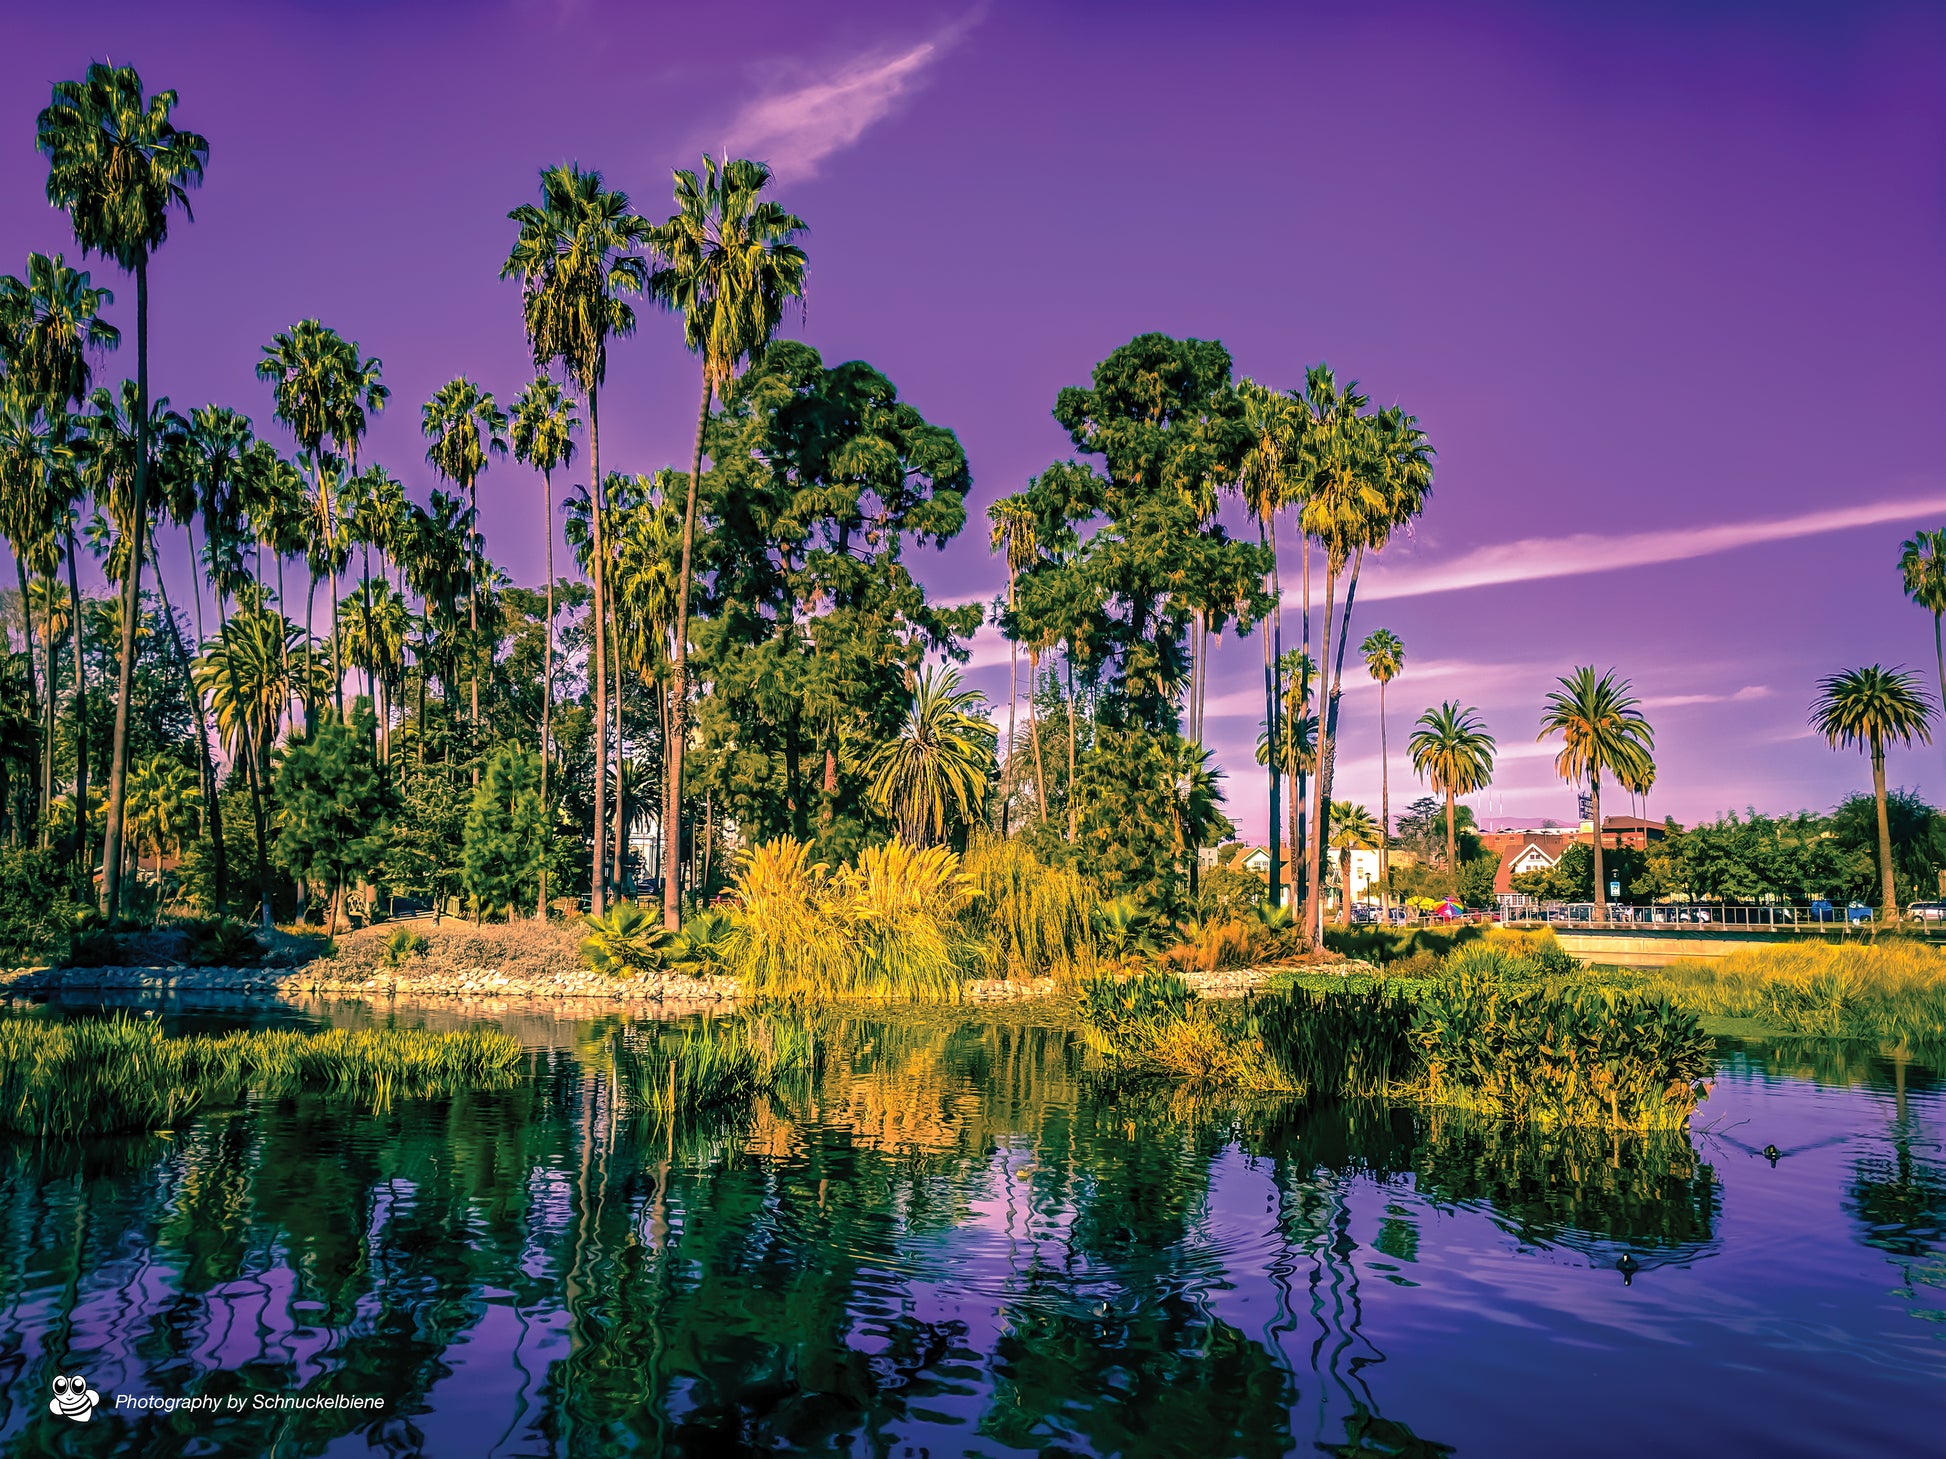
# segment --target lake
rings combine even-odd
[[[613,1040],[641,1037],[623,1018],[573,1020],[540,1010],[504,1021],[532,1049],[528,1075],[513,1089],[362,1113],[322,1097],[208,1113],[172,1134],[46,1150],[0,1145],[0,1450],[8,1454],[586,1456],[623,1454],[1100,1455],[1812,1456],[1946,1453],[1946,1100],[1932,1075],[1844,1045],[1725,1043],[1714,1087],[1686,1137],[1497,1127],[1413,1107],[1210,1106],[1175,1095],[1112,1096],[1085,1079],[1071,1034],[1021,1013],[826,1019],[820,1067],[747,1116],[666,1132],[627,1119],[610,1096]],[[53,1378],[78,1373],[100,1400],[85,1424],[49,1412]],[[287,1018],[451,1023],[461,1017],[335,1005]],[[223,1027],[241,1014],[168,1012],[179,1026]]]

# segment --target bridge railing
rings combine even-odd
[[[1565,929],[1577,926],[1648,927],[1697,930],[1718,929],[1746,929],[1785,932],[1840,933],[1872,930],[1882,925],[1873,908],[1839,902],[1809,904],[1700,902],[1639,904],[1608,902],[1602,923],[1597,923],[1593,903],[1546,903],[1504,909],[1504,920],[1551,924]],[[1919,924],[1930,930],[1946,930],[1939,923]]]

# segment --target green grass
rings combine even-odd
[[[518,1068],[522,1047],[508,1035],[491,1031],[434,1033],[418,1030],[241,1031],[219,1036],[168,1037],[152,1022],[125,1017],[64,1023],[34,1017],[0,1016],[0,1133],[50,1140],[171,1128],[197,1109],[318,1090],[384,1107],[394,1098],[446,1094],[506,1083]]]

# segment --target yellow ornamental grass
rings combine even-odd
[[[752,849],[744,855],[732,893],[734,924],[726,940],[726,961],[749,993],[784,998],[954,999],[977,954],[958,921],[979,894],[974,882],[962,872],[957,854],[943,848],[918,848],[898,840],[862,852],[854,864],[835,871],[813,861],[807,844],[783,837]]]

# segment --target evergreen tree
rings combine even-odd
[[[540,789],[542,770],[540,756],[531,749],[510,743],[502,745],[488,760],[465,820],[462,849],[464,886],[478,916],[511,912],[524,899],[533,900],[548,859],[551,819]]]
[[[350,719],[329,711],[321,716],[314,734],[291,741],[276,774],[275,799],[282,819],[274,853],[278,864],[313,888],[327,888],[331,902],[330,931],[336,932],[345,885],[372,877],[380,866],[392,819],[393,799],[380,774],[375,755],[375,727],[368,707],[362,701]]]

